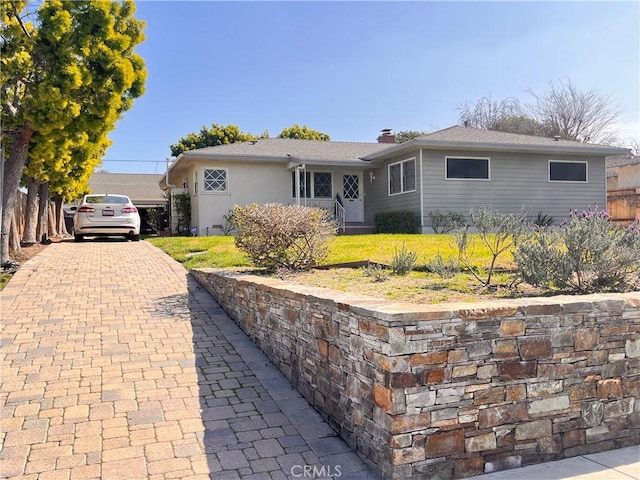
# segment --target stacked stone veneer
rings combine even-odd
[[[464,477],[640,443],[640,293],[523,299],[473,304],[407,305],[283,282],[273,279],[205,269],[191,272],[196,278],[354,449],[388,479],[443,479]]]

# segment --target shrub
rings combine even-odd
[[[387,269],[383,266],[379,264],[374,263],[370,263],[366,266],[362,267],[364,277],[365,276],[371,278],[373,282],[382,282],[386,281],[389,277],[389,273]]]
[[[541,211],[539,212],[538,212],[537,216],[533,222],[535,226],[544,227],[552,226],[554,223],[554,219],[552,216],[545,214]]]
[[[223,222],[221,226],[222,233],[226,236],[230,235],[235,232],[235,227],[233,215],[233,210],[230,210],[227,214],[223,215]]]
[[[401,276],[406,275],[411,272],[414,267],[417,260],[417,254],[414,252],[407,252],[405,242],[403,242],[401,251],[394,249],[394,255],[392,261],[392,273],[395,275],[399,275]]]
[[[517,248],[514,256],[521,278],[529,284],[551,290],[570,290],[582,293],[631,290],[640,286],[640,226],[633,224],[626,228],[618,227],[612,224],[606,212],[589,208],[583,212],[572,211],[569,218],[555,231],[543,227],[531,232]]]
[[[530,225],[526,220],[526,212],[521,212],[517,214],[506,214],[495,211],[489,206],[481,206],[476,213],[472,207],[470,211],[471,222],[477,231],[479,239],[491,252],[491,262],[487,269],[487,279],[481,277],[472,266],[473,250],[469,248],[468,224],[460,228],[453,234],[458,248],[459,260],[482,285],[490,286],[497,258],[506,252],[512,252],[515,248],[523,234]]]
[[[374,218],[376,230],[377,233],[382,233],[411,234],[415,233],[416,227],[416,216],[414,212],[410,211],[393,211],[391,212],[380,212],[376,213]]]
[[[448,258],[446,262],[439,252],[435,258],[435,259],[429,261],[426,266],[429,271],[436,274],[442,278],[445,279],[453,278],[460,270],[459,265],[452,257]]]
[[[567,280],[570,274],[564,261],[564,253],[561,247],[560,231],[547,228],[536,228],[524,236],[522,242],[518,245],[514,253],[514,259],[518,268],[518,276],[523,280],[531,285],[551,289],[562,288],[567,284]]]
[[[164,208],[160,207],[156,207],[152,208],[147,208],[147,220],[150,226],[157,232],[164,230],[164,229],[168,222],[168,216],[167,212]]]
[[[447,233],[464,224],[464,215],[461,213],[449,211],[445,213],[441,213],[438,208],[437,210],[428,212],[433,231],[438,234],[443,233]]]
[[[272,271],[279,268],[298,270],[308,269],[318,264],[328,253],[328,242],[336,232],[336,225],[328,212],[322,209],[291,205],[271,204],[261,205],[253,204],[241,207],[236,206],[233,210],[233,224],[237,231],[235,242],[236,247],[247,254],[254,264]]]
[[[175,207],[175,211],[177,219],[177,233],[184,233],[190,231],[191,217],[191,205],[189,193],[175,193],[173,196],[173,204]]]

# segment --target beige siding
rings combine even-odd
[[[193,186],[194,168],[190,170],[188,176],[191,180],[189,186],[192,203],[192,225],[198,227],[199,235],[207,235],[207,226],[209,235],[218,235],[223,232],[219,229],[212,226],[224,224],[224,216],[237,205],[274,203],[295,204],[296,200],[293,196],[292,188],[291,173],[283,163],[249,163],[214,161],[200,161],[198,165],[198,193],[195,195]],[[301,203],[315,206],[319,203],[333,210],[332,204],[338,192],[342,197],[342,177],[344,173],[357,174],[362,172],[352,168],[338,168],[309,166],[306,172],[332,172],[332,197],[315,202],[313,198],[306,201],[301,198]],[[204,171],[207,167],[217,169],[222,168],[227,169],[228,193],[208,193],[204,191]],[[362,183],[368,182],[368,176],[363,174]]]
[[[206,235],[209,226],[209,235],[220,235],[222,231],[212,226],[224,224],[224,216],[236,205],[245,205],[253,203],[289,203],[291,198],[291,188],[290,171],[282,164],[271,164],[203,161],[198,163],[198,193],[194,195],[193,182],[190,186],[190,191],[192,195],[192,224],[198,227],[199,235]],[[222,193],[204,192],[204,169],[227,169],[228,193]],[[192,170],[190,179],[194,179]]]

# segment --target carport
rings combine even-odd
[[[167,225],[166,215],[168,202],[163,191],[159,188],[159,183],[163,175],[157,174],[113,173],[94,173],[89,180],[89,187],[92,193],[110,193],[127,195],[138,209],[141,217],[141,233],[155,233],[152,226],[154,222],[152,217],[157,216],[160,230],[166,229]]]

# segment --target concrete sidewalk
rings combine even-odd
[[[99,240],[82,243],[65,242],[51,245],[23,266],[0,295],[2,310],[0,413],[0,477],[21,480],[100,480],[237,479],[255,480],[322,479],[360,480],[376,478],[206,292],[187,276],[182,266],[148,243]],[[640,479],[639,447],[634,447],[479,476],[483,480]]]
[[[526,467],[487,474],[469,478],[477,480],[610,480],[640,480],[640,446],[634,446],[626,448],[570,458],[558,461],[539,464]]]
[[[203,289],[188,278],[183,267],[148,242],[96,241],[54,244],[22,266],[2,293],[1,414],[0,478],[39,480],[118,480],[213,479],[282,480],[296,478],[335,478],[360,480],[376,478]]]

